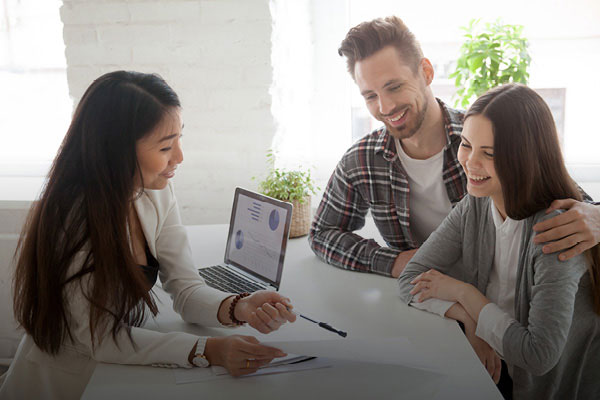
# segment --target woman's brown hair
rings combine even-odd
[[[89,323],[92,345],[100,342],[109,328],[114,340],[123,327],[138,326],[143,322],[147,306],[154,315],[157,309],[142,272],[136,265],[130,247],[128,233],[128,217],[136,191],[135,177],[140,175],[136,152],[136,141],[152,132],[167,114],[181,105],[176,94],[159,75],[122,71],[117,71],[100,76],[85,92],[75,111],[71,124],[50,170],[46,184],[39,199],[33,206],[21,234],[16,254],[16,267],[13,284],[15,317],[39,348],[51,354],[56,354],[67,338],[73,340],[69,324],[67,284],[79,284],[89,304]],[[90,276],[90,286],[83,285],[82,278]]]
[[[465,120],[474,115],[483,115],[491,121],[494,135],[494,165],[501,184],[506,214],[513,219],[523,219],[549,207],[554,200],[569,198],[581,201],[582,195],[578,187],[569,175],[564,163],[555,124],[550,109],[542,98],[533,90],[524,85],[511,83],[490,90],[476,100],[465,115]],[[589,271],[593,287],[595,311],[600,315],[600,245],[589,250],[588,256],[591,260]]]

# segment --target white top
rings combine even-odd
[[[444,150],[425,160],[414,159],[408,156],[404,151],[399,140],[395,138],[396,147],[398,156],[407,174],[409,186],[410,224],[411,232],[415,240],[420,246],[440,224],[450,212],[452,208],[442,176],[443,166],[443,156]]]
[[[502,356],[503,352],[502,341],[505,331],[514,320],[514,300],[520,247],[524,220],[517,221],[510,218],[503,220],[492,200],[490,203],[493,220],[496,228],[496,234],[494,260],[486,290],[486,296],[491,302],[481,310],[477,325],[476,335],[484,340]]]
[[[165,367],[177,366],[187,368],[193,367],[188,363],[188,354],[200,337],[182,332],[163,333],[141,327],[131,327],[131,335],[137,347],[132,345],[124,328],[118,332],[115,343],[112,337],[107,337],[93,348],[89,327],[89,303],[85,298],[84,291],[91,285],[92,273],[68,284],[65,288],[69,321],[74,343],[65,343],[58,354],[53,357],[39,349],[33,341],[32,337],[25,334],[0,390],[0,398],[5,399],[39,398],[50,399],[80,398],[98,362],[139,365],[151,365]],[[134,203],[150,251],[160,264],[159,276],[163,289],[170,294],[173,301],[173,308],[185,321],[210,326],[222,326],[218,320],[217,315],[221,302],[230,295],[209,287],[199,275],[194,265],[186,231],[181,222],[172,184],[161,190],[148,190]],[[73,273],[78,271],[84,252],[76,256],[76,260],[71,268]]]
[[[490,276],[486,290],[486,296],[491,302],[483,308],[479,315],[476,331],[476,335],[483,339],[502,356],[502,341],[505,331],[514,320],[514,300],[519,253],[524,220],[518,221],[508,218],[504,221],[491,200],[491,210],[496,230],[495,250],[493,266],[490,272]],[[413,301],[409,305],[422,310],[437,314],[443,317],[449,308],[456,303],[437,299],[429,299],[421,303]]]

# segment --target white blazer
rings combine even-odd
[[[87,274],[83,279],[75,281],[66,286],[70,326],[74,339],[72,344],[68,339],[57,356],[51,356],[37,348],[31,336],[26,334],[21,341],[13,362],[0,383],[0,399],[76,399],[80,398],[98,362],[141,365],[168,364],[189,368],[188,355],[199,337],[182,332],[162,333],[136,327],[131,327],[131,335],[138,349],[133,347],[124,328],[117,335],[118,348],[110,334],[92,350],[89,326],[89,306],[83,295],[80,284],[87,287],[92,274]],[[218,308],[223,300],[230,295],[208,287],[195,269],[186,232],[181,222],[173,187],[170,182],[166,189],[155,191],[147,190],[135,203],[144,234],[151,252],[160,262],[159,276],[163,288],[172,296],[174,309],[185,321],[210,326],[222,326],[217,319]],[[80,266],[74,263],[73,272]]]

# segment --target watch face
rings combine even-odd
[[[193,358],[193,363],[195,366],[204,368],[209,366],[209,364],[208,360],[204,357],[200,355],[197,355],[197,356]]]

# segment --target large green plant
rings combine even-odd
[[[464,38],[466,39],[461,48],[455,71],[449,77],[455,79],[455,85],[458,89],[456,94],[455,105],[465,108],[470,104],[472,100],[485,92],[489,89],[505,83],[516,82],[527,84],[529,76],[528,69],[531,59],[528,50],[528,40],[522,36],[523,26],[504,24],[499,20],[493,23],[487,23],[482,27],[480,20],[472,19],[467,27],[461,27],[465,32]]]
[[[263,180],[259,182],[259,188],[260,192],[266,195],[283,201],[287,201],[291,202],[295,200],[303,204],[305,197],[311,194],[316,194],[316,190],[321,189],[315,186],[310,170],[297,170],[289,171],[275,168],[275,155],[271,150],[267,154],[267,163],[269,166],[268,174]]]

